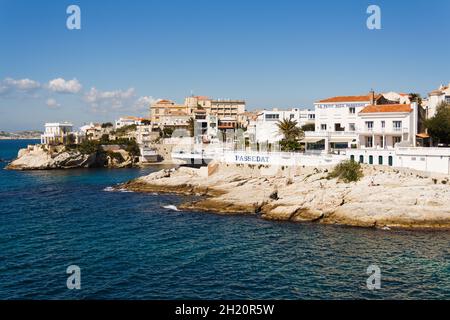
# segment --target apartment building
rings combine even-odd
[[[192,113],[192,108],[186,105],[175,104],[172,100],[163,99],[157,101],[151,105],[150,110],[150,118],[151,122],[154,127],[173,127],[178,128],[187,126]]]

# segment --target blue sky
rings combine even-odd
[[[409,1],[317,0],[313,1],[211,0],[153,0],[129,1],[0,0],[0,130],[41,129],[45,121],[69,120],[78,125],[91,121],[111,121],[121,115],[147,115],[146,102],[160,98],[169,98],[178,102],[191,93],[219,98],[244,98],[249,109],[279,107],[311,107],[315,100],[337,95],[363,94],[374,88],[377,92],[387,91],[418,92],[424,94],[441,84],[450,82],[450,43],[447,38],[450,27],[450,0]],[[71,3],[81,7],[82,30],[67,30],[66,25],[66,9]],[[366,29],[366,9],[371,4],[379,5],[382,13],[382,30]]]

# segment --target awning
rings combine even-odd
[[[426,133],[420,133],[416,135],[419,139],[420,138],[425,139],[431,137]]]
[[[304,137],[301,141],[301,142],[314,143],[318,142],[319,141],[324,140],[324,138],[316,137]]]
[[[336,143],[343,142],[341,143],[351,142],[357,138],[353,137],[331,137],[329,142]]]

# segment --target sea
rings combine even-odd
[[[16,156],[19,149],[39,141],[17,140],[0,140],[0,277],[0,299],[292,299],[450,299],[450,231],[418,231],[380,230],[316,224],[266,221],[252,215],[222,215],[211,213],[177,210],[178,205],[190,197],[165,194],[112,191],[112,186],[163,168],[159,166],[144,168],[116,169],[87,169],[32,171],[15,171],[3,170],[4,166]],[[67,285],[72,276],[73,265],[78,270],[79,290]]]

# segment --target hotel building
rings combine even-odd
[[[375,94],[373,91],[366,95],[356,96],[339,96],[321,100],[315,103],[316,123],[315,132],[306,132],[303,140],[307,145],[307,149],[322,149],[326,152],[350,148],[389,148],[400,142],[415,146],[418,120],[417,115],[417,104],[392,104],[392,93],[387,94],[388,98],[381,94]]]

